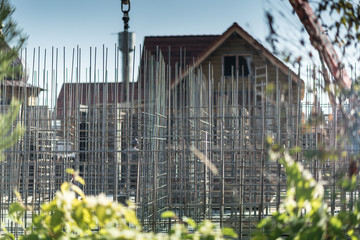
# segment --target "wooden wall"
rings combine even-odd
[[[201,64],[203,72],[207,77],[209,70],[209,66],[212,66],[212,70],[214,78],[214,88],[217,89],[222,75],[223,55],[243,55],[251,57],[252,61],[251,68],[251,73],[253,77],[255,73],[255,67],[259,67],[267,65],[268,77],[268,83],[273,83],[275,87],[276,79],[276,66],[272,64],[269,60],[264,57],[261,51],[256,49],[243,39],[242,39],[238,34],[234,33],[219,47]],[[289,81],[288,72],[284,73],[279,68],[279,81],[282,91],[286,97],[288,94],[288,83]],[[292,87],[293,91],[292,95],[293,99],[297,101],[297,84],[294,82],[292,82]],[[228,84],[231,82],[231,78],[225,78],[225,83]],[[248,86],[248,79],[246,76],[245,81],[245,86]],[[242,86],[242,82],[240,77],[239,84],[239,90]],[[251,83],[252,87],[254,82],[252,79]]]
[[[10,103],[13,97],[18,100],[24,103],[28,106],[35,106],[39,94],[37,89],[26,88],[26,93],[24,88],[14,87],[9,86],[11,87],[2,87],[0,90],[1,97],[8,103]]]

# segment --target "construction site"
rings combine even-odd
[[[321,160],[316,157],[308,158],[305,154],[323,147],[336,148],[337,127],[343,117],[330,104],[321,102],[327,97],[319,90],[314,92],[304,91],[304,82],[290,70],[284,75],[277,66],[254,66],[253,81],[243,75],[234,74],[230,77],[214,78],[211,65],[205,74],[201,67],[193,68],[180,64],[174,67],[176,85],[172,85],[172,76],[170,64],[165,62],[160,51],[153,55],[144,54],[144,65],[140,68],[138,81],[128,83],[128,101],[123,102],[124,86],[117,78],[117,62],[113,70],[115,82],[108,81],[109,72],[104,66],[102,78],[94,65],[79,66],[81,49],[73,50],[73,61],[69,67],[57,68],[55,63],[61,62],[55,50],[50,58],[54,64],[47,70],[39,61],[47,57],[34,53],[32,71],[26,74],[32,82],[24,85],[8,82],[2,86],[2,93],[25,95],[17,120],[27,129],[15,146],[5,152],[6,159],[1,164],[1,175],[0,218],[10,232],[19,228],[7,219],[7,210],[12,202],[18,201],[13,190],[19,191],[23,202],[36,212],[40,210],[41,203],[51,200],[63,181],[71,180],[65,169],[70,168],[78,170],[87,183],[82,187],[86,194],[93,195],[103,193],[115,201],[129,199],[135,203],[137,214],[145,230],[167,231],[175,221],[160,219],[161,213],[168,210],[175,212],[179,218],[186,216],[198,221],[209,219],[222,227],[231,227],[243,238],[249,237],[259,220],[279,210],[281,201],[286,191],[286,175],[281,165],[268,159],[266,137],[271,137],[286,148],[301,147],[296,159],[304,164],[318,180],[323,180],[330,212],[335,213],[343,206],[338,195],[335,199],[333,193],[338,192],[337,180],[349,170],[347,156],[339,161]],[[58,96],[55,90],[44,91],[46,85],[58,86],[58,75],[72,68],[76,74],[64,76],[62,89]],[[307,68],[307,82],[316,82],[315,89],[321,89],[321,75],[311,74],[318,71],[313,68]],[[314,113],[322,118],[321,127],[315,125],[310,128],[304,125]],[[86,70],[85,82],[79,81],[82,66]],[[31,219],[32,212],[28,211],[24,217],[25,223]],[[1,105],[1,112],[5,114],[9,106]],[[357,199],[356,193],[345,197]],[[96,54],[91,64],[96,62]]]
[[[108,47],[84,49],[80,48],[23,49],[14,65],[21,68],[22,73],[14,78],[2,81],[0,85],[0,115],[9,112],[11,99],[17,99],[22,103],[12,129],[19,123],[25,127],[25,132],[16,144],[4,152],[4,159],[0,164],[0,219],[6,229],[18,236],[23,228],[7,218],[10,205],[20,199],[14,192],[19,192],[23,204],[30,207],[23,217],[24,227],[28,225],[34,213],[40,212],[42,203],[52,200],[63,182],[72,181],[88,195],[105,194],[107,198],[123,203],[130,201],[135,204],[136,213],[145,231],[166,232],[185,215],[198,223],[208,218],[219,227],[232,227],[242,240],[250,238],[260,220],[282,209],[281,203],[287,192],[287,177],[284,167],[277,161],[270,160],[268,139],[289,150],[297,148],[293,158],[310,171],[316,180],[322,182],[325,190],[324,198],[332,215],[345,208],[352,208],[352,204],[360,196],[358,191],[344,192],[337,182],[344,176],[349,174],[349,167],[354,159],[344,153],[337,161],[319,155],[319,151],[339,149],[353,153],[358,151],[358,140],[341,132],[345,117],[353,108],[351,100],[345,98],[341,103],[329,100],[325,85],[328,80],[323,67],[299,65],[294,71],[236,23],[217,35],[145,36],[144,43],[136,53],[133,41],[134,34],[128,31],[128,12],[124,11],[124,32],[119,34],[119,44],[112,49]],[[75,169],[85,181],[85,186],[73,180],[66,169]],[[357,77],[356,64],[347,81],[339,83],[348,88]],[[173,211],[178,218],[164,220],[160,215],[166,211]],[[342,146],[337,136],[349,137],[351,144]],[[339,81],[335,74],[331,82]],[[136,58],[140,66],[135,67]]]

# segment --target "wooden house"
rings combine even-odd
[[[218,35],[195,35],[173,36],[147,36],[144,40],[144,53],[155,55],[161,53],[165,62],[171,66],[171,85],[174,89],[187,74],[189,69],[199,67],[201,68],[206,80],[210,72],[214,81],[214,89],[217,90],[222,78],[224,78],[225,85],[230,84],[230,79],[236,78],[238,73],[241,85],[244,78],[246,88],[251,82],[251,85],[258,84],[262,82],[276,84],[276,79],[278,79],[278,85],[287,96],[288,94],[288,87],[292,88],[293,92],[292,97],[293,101],[298,101],[297,90],[298,76],[282,61],[275,56],[258,41],[236,23],[235,23],[222,34]],[[181,77],[175,76],[178,71],[177,68],[182,72]],[[238,95],[242,95],[240,90]],[[144,73],[143,67],[141,72]]]
[[[23,105],[30,106],[35,106],[38,97],[41,91],[45,90],[41,88],[28,83],[27,82],[28,78],[23,70],[23,66],[22,62],[20,58],[16,58],[12,64],[15,73],[9,76],[6,76],[0,83],[0,105],[9,105],[12,98],[14,98],[22,102]]]
[[[14,57],[8,67],[11,68],[6,70],[2,69],[2,73],[6,72],[0,81],[0,105],[4,106],[9,105],[13,97],[21,102],[23,106],[36,106],[36,101],[41,91],[45,90],[41,88],[28,83],[28,77],[23,63],[21,58],[17,53],[13,53],[11,47],[6,43],[3,35],[0,28],[0,46],[2,54],[6,57],[2,60],[7,59]]]
[[[171,137],[167,146],[172,167],[171,171],[172,197],[171,201],[175,204],[196,203],[205,199],[203,204],[211,206],[216,210],[223,204],[231,206],[238,197],[231,187],[238,188],[247,209],[261,209],[264,202],[269,203],[272,198],[273,188],[266,189],[270,192],[266,198],[260,193],[264,191],[262,183],[273,183],[273,180],[267,179],[262,172],[261,164],[265,164],[268,170],[272,163],[266,163],[265,136],[275,136],[282,144],[293,145],[297,142],[298,117],[304,84],[297,74],[236,23],[233,23],[222,35],[145,36],[139,84],[144,87],[144,102],[155,102],[157,110],[161,111],[163,105],[170,105],[171,112],[159,112],[164,116],[168,116],[167,122],[161,123],[162,119],[158,117],[157,122],[169,127],[168,133]],[[213,164],[221,171],[225,179],[207,178],[206,172],[200,174],[199,166],[203,165],[191,156],[190,146],[195,146],[205,153],[212,149],[208,156]],[[154,61],[150,56],[165,63],[166,67],[154,64],[152,69],[147,66]],[[166,80],[161,82],[155,79],[162,74],[168,76]],[[163,92],[169,100],[163,101],[157,96]],[[199,185],[195,190],[195,184],[200,182],[210,185],[205,187]],[[244,166],[244,173],[239,172],[240,166]],[[271,174],[276,173],[276,168],[269,170]],[[157,89],[147,92],[153,85]],[[187,184],[179,184],[186,178]],[[192,193],[190,197],[183,192]],[[235,185],[234,179],[240,180]],[[199,200],[192,200],[193,195]],[[205,93],[206,99],[201,98]]]

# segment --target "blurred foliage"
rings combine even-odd
[[[314,1],[302,0],[309,2],[324,31],[328,36],[333,45],[338,47],[344,57],[347,53],[360,62],[360,52],[355,50],[359,48],[360,36],[360,2],[357,0],[328,0]],[[294,65],[301,62],[306,56],[311,58],[312,60],[315,55],[312,48],[307,48],[307,41],[308,35],[305,30],[306,27],[302,25],[300,27],[294,24],[294,20],[286,9],[276,9],[273,4],[272,1],[268,0],[269,7],[265,12],[265,16],[267,20],[269,32],[267,36],[267,41],[276,55],[280,55],[285,62],[289,62]],[[286,30],[284,34],[284,30],[277,24],[282,21],[287,23],[287,25],[291,27],[292,34],[288,35]],[[284,42],[292,43],[294,48],[301,49],[300,53],[284,47]],[[290,39],[293,36],[298,36],[297,41]],[[292,15],[296,15],[295,11],[292,11]]]
[[[359,1],[347,0],[322,0],[317,3],[317,7],[315,13],[319,19],[323,19],[322,14],[326,13],[330,16],[331,21],[324,22],[322,25],[327,31],[332,42],[340,47],[345,51],[348,46],[354,44],[355,49],[357,48],[360,41],[360,5]],[[360,61],[360,59],[356,60]]]
[[[22,70],[20,65],[15,63],[19,57],[19,53],[21,49],[24,45],[27,39],[27,36],[23,34],[21,29],[17,25],[17,23],[12,19],[12,15],[16,9],[10,4],[9,0],[0,0],[0,29],[1,27],[0,38],[0,81],[7,77],[10,80],[14,77],[22,76],[21,72]]]
[[[258,230],[253,235],[253,239],[257,240],[272,239],[358,239],[360,232],[358,227],[360,223],[360,202],[356,203],[352,211],[341,210],[337,215],[332,216],[329,208],[324,199],[324,188],[322,182],[317,182],[310,173],[301,163],[294,160],[289,151],[284,148],[272,143],[269,153],[271,161],[278,161],[286,169],[287,183],[287,189],[286,196],[281,203],[280,210],[269,217],[262,220],[257,226]],[[349,192],[354,190],[357,185],[357,176],[348,174],[344,176],[338,184],[344,192]]]
[[[274,142],[271,136],[267,138],[270,160],[277,162],[284,167],[287,178],[287,189],[286,196],[281,203],[280,209],[270,217],[263,219],[257,226],[258,230],[253,234],[253,239],[360,239],[360,201],[354,202],[347,197],[349,193],[358,194],[358,170],[360,138],[360,78],[352,83],[352,88],[348,90],[342,89],[334,94],[335,103],[332,110],[336,110],[338,119],[328,119],[328,121],[337,121],[336,143],[321,142],[333,136],[318,136],[318,150],[302,150],[298,147],[288,149]],[[295,156],[301,151],[305,161],[328,161],[345,160],[349,167],[343,172],[337,172],[333,178],[341,179],[336,184],[336,192],[324,192],[323,182],[317,182],[309,171],[305,169],[301,162],[295,161]],[[307,131],[313,134],[324,133],[322,127],[330,123],[323,118],[317,118],[321,113],[310,117],[309,121],[305,125]],[[333,216],[331,210],[324,199],[325,193],[333,198],[340,199],[342,206],[335,210]]]
[[[351,194],[358,194],[359,185],[358,176],[359,171],[358,167],[360,144],[360,79],[354,79],[351,89],[343,89],[333,86],[334,91],[328,93],[332,100],[332,113],[331,118],[326,119],[322,112],[314,111],[304,125],[305,133],[316,135],[318,148],[311,150],[302,150],[298,147],[287,149],[279,144],[275,143],[271,136],[267,138],[269,149],[269,158],[273,161],[278,162],[285,169],[287,180],[287,188],[286,197],[282,200],[279,210],[271,216],[260,221],[252,238],[256,240],[274,239],[360,239],[360,201],[347,197]],[[336,184],[335,192],[324,191],[323,181],[316,181],[310,172],[304,168],[301,161],[295,161],[296,155],[301,151],[305,161],[328,161],[345,160],[349,167],[343,172],[337,172],[333,178],[340,179]],[[325,194],[335,199],[340,199],[341,205],[332,211],[324,199]],[[337,133],[326,132],[325,126],[337,122]],[[332,142],[322,142],[328,139]]]
[[[13,64],[16,62],[19,55],[19,51],[23,45],[27,37],[22,35],[21,30],[17,26],[16,22],[14,22],[11,16],[15,10],[8,0],[1,0],[0,7],[0,26],[1,30],[0,35],[0,86],[2,81],[5,79],[11,80],[15,77],[22,77],[21,70],[21,64]],[[18,123],[14,129],[12,126],[19,111],[20,103],[14,99],[11,104],[7,113],[3,115],[0,114],[0,162],[4,157],[2,152],[12,146],[17,141],[24,131],[23,127]],[[6,102],[6,99],[2,99],[1,92],[0,93],[0,102]],[[9,45],[9,42],[13,44],[12,49]]]
[[[20,105],[18,101],[17,100],[13,100],[7,113],[3,115],[0,114],[0,162],[4,157],[2,152],[6,149],[10,148],[19,138],[22,134],[24,130],[23,131],[23,127],[19,124],[14,128],[12,128],[12,125],[15,120],[17,115],[19,111]]]
[[[171,230],[167,233],[162,233],[144,232],[141,227],[135,213],[135,206],[129,202],[127,207],[121,204],[110,200],[103,194],[96,196],[85,196],[80,187],[72,182],[66,182],[61,185],[61,190],[57,192],[55,198],[51,201],[42,205],[39,215],[34,213],[31,224],[26,228],[21,220],[26,211],[32,211],[29,207],[25,206],[21,201],[10,206],[9,215],[10,219],[24,228],[24,234],[18,238],[25,240],[46,239],[133,239],[210,239],[224,239],[224,236],[231,238],[237,238],[236,234],[232,229],[226,228],[221,230],[208,220],[206,220],[198,224],[192,219],[185,217],[179,220],[173,212],[169,211],[163,212],[162,217],[165,220],[174,221]],[[74,182],[81,183],[85,181],[73,170],[68,170],[68,173],[72,174]],[[1,239],[14,239],[14,235],[5,230],[5,233]]]

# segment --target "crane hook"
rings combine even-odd
[[[130,10],[130,0],[121,0],[121,9],[124,14],[129,12]]]
[[[123,19],[124,23],[124,31],[127,31],[129,28],[129,24],[128,24],[130,17],[129,19],[129,14],[128,14],[130,10],[130,0],[121,0],[121,9],[124,15],[122,19]]]

